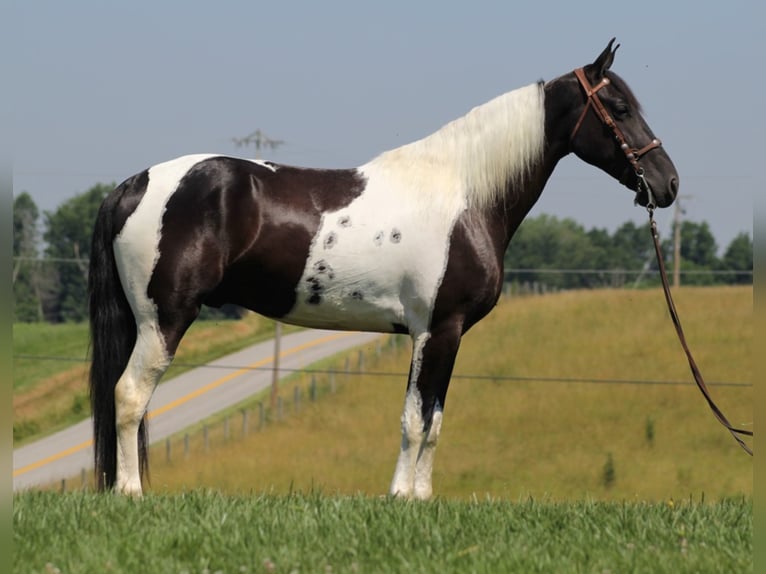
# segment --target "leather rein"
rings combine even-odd
[[[664,293],[670,315],[676,330],[680,342],[688,361],[695,383],[704,397],[717,420],[726,428],[737,442],[750,456],[753,452],[740,436],[753,437],[753,431],[737,428],[732,425],[713,400],[689,348],[672,297],[660,245],[656,223],[653,216],[656,203],[650,187],[644,176],[644,169],[639,162],[640,158],[648,152],[662,145],[661,141],[655,138],[643,148],[634,148],[629,145],[624,135],[599,98],[597,92],[611,82],[605,76],[595,87],[591,87],[582,68],[578,68],[574,72],[587,96],[587,101],[570,137],[570,142],[574,139],[589,109],[592,108],[603,124],[610,128],[636,175],[638,191],[645,190],[648,198],[646,208],[649,214],[650,228]]]

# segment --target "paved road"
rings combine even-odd
[[[159,441],[270,386],[272,374],[268,367],[272,364],[274,347],[273,339],[224,357],[205,366],[194,369],[160,384],[156,390],[149,405],[149,435],[152,442]],[[92,470],[92,422],[88,419],[60,432],[15,450],[13,454],[13,491],[51,483],[78,474],[83,469]],[[303,368],[321,359],[361,345],[372,343],[380,335],[373,333],[357,333],[316,330],[307,330],[282,336],[279,368],[290,369]]]

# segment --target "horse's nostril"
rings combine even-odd
[[[671,193],[675,196],[677,195],[679,183],[677,177],[673,177],[672,179],[671,177],[669,184]]]

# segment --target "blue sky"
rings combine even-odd
[[[627,80],[644,106],[648,122],[662,140],[680,172],[682,200],[686,219],[709,222],[721,249],[742,230],[752,234],[755,190],[763,190],[763,56],[764,5],[750,2],[686,4],[652,0],[639,2],[465,2],[167,2],[42,2],[33,0],[14,3],[14,193],[28,191],[42,209],[49,210],[98,182],[118,182],[152,164],[187,153],[210,152],[252,156],[254,149],[237,148],[231,140],[258,129],[286,144],[263,155],[278,162],[317,167],[357,166],[383,151],[420,138],[496,95],[541,79],[551,79],[593,60],[613,35],[621,45],[613,69]],[[571,156],[561,162],[531,215],[545,213],[612,230],[627,220],[645,222],[646,212],[632,204],[632,194],[601,172]],[[661,233],[669,233],[673,208],[658,214]]]

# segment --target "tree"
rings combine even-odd
[[[40,295],[41,273],[38,262],[34,260],[39,256],[39,243],[40,235],[38,229],[39,210],[31,196],[27,192],[23,192],[14,199],[13,208],[13,248],[14,264],[12,274],[12,279],[14,295],[14,320],[25,322],[37,321],[42,319],[42,311]]]
[[[722,260],[722,268],[728,271],[749,272],[751,273],[733,274],[727,278],[727,282],[738,284],[747,284],[752,283],[753,279],[752,275],[753,267],[753,241],[748,233],[742,232],[733,239],[727,248]]]
[[[682,221],[680,232],[680,272],[699,271],[711,271],[720,268],[720,262],[717,257],[717,244],[707,222]],[[688,273],[682,276],[682,283],[688,285],[709,285],[716,282],[716,277],[709,273]],[[662,244],[663,251],[668,254],[673,252],[672,238],[667,238]]]
[[[98,210],[103,199],[113,189],[114,185],[96,184],[87,191],[72,198],[61,205],[55,212],[45,212],[46,226],[45,239],[48,244],[45,255],[55,260],[53,264],[57,274],[58,289],[55,297],[46,310],[46,317],[53,322],[80,321],[87,319],[87,275],[91,238]]]
[[[583,227],[570,218],[562,219],[543,214],[535,218],[528,219],[520,226],[510,244],[505,256],[505,266],[512,281],[527,282],[537,282],[553,288],[579,288],[603,285],[608,279],[592,274],[546,273],[536,272],[514,272],[514,269],[592,269],[606,259],[606,253],[603,245],[593,241]]]

